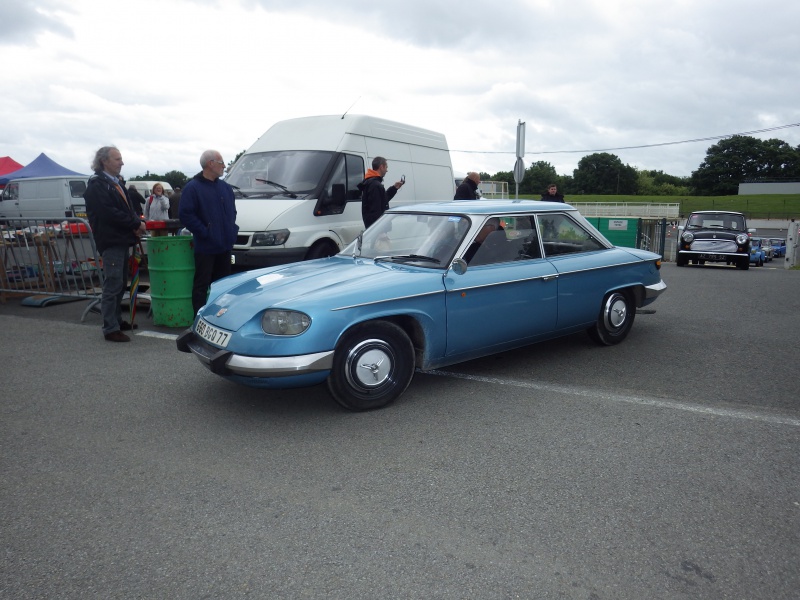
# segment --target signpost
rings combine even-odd
[[[519,185],[522,181],[524,177],[525,169],[524,163],[522,159],[524,157],[525,149],[525,123],[519,120],[517,128],[516,160],[513,172],[514,178],[516,185],[516,194],[515,199],[518,199],[519,191]]]

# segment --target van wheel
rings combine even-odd
[[[312,260],[332,256],[338,253],[338,248],[330,240],[321,240],[312,245],[305,256],[305,260]]]

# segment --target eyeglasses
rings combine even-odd
[[[213,162],[224,166],[225,165],[224,161],[217,160],[212,158],[210,162]]]

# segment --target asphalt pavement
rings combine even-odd
[[[343,412],[330,398],[325,387],[271,392],[234,385],[211,374],[192,356],[177,352],[173,339],[180,330],[154,326],[145,313],[130,344],[105,343],[96,312],[80,321],[85,302],[39,308],[23,307],[16,298],[0,306],[0,359],[3,363],[0,409],[0,530],[2,534],[0,598],[366,598],[571,598],[579,599],[706,598],[791,599],[800,587],[800,409],[797,398],[800,357],[800,272],[778,268],[678,267],[667,263],[662,274],[669,287],[649,314],[638,314],[629,338],[616,347],[597,347],[583,333],[416,376],[406,393],[391,407],[370,413]]]

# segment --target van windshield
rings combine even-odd
[[[274,151],[246,154],[238,160],[225,180],[237,189],[237,197],[254,198],[289,197],[301,197],[309,195],[320,186],[323,174],[333,158],[334,152],[326,151]]]

